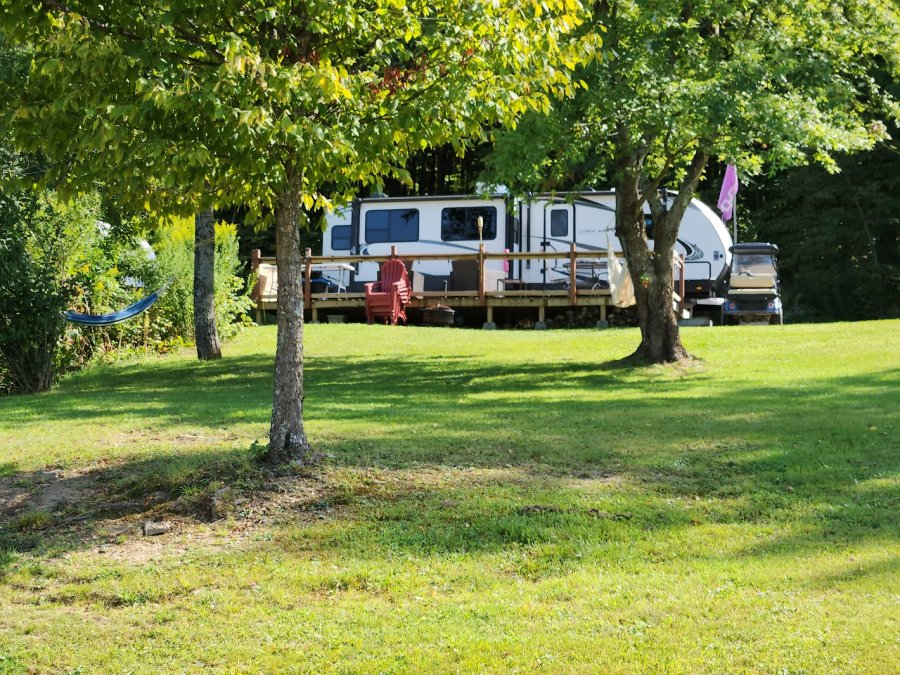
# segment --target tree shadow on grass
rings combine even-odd
[[[428,467],[520,471],[546,485],[536,493],[548,504],[534,504],[534,486],[526,480],[507,501],[466,511],[466,504],[477,501],[478,480],[464,489],[417,486],[420,501],[398,493],[351,493],[331,502],[353,512],[352,534],[381,551],[399,549],[423,555],[547,545],[549,558],[575,555],[557,533],[567,532],[600,541],[609,536],[623,542],[636,531],[674,532],[694,526],[698,513],[683,502],[697,498],[706,505],[699,518],[712,523],[786,523],[783,535],[745,554],[763,556],[770,550],[810,551],[832,536],[848,542],[897,531],[898,496],[895,479],[899,446],[893,429],[899,404],[896,371],[734,391],[697,370],[663,384],[647,368],[586,362],[485,364],[474,358],[379,358],[309,358],[306,373],[306,416],[316,448],[328,453],[333,464],[350,468],[413,471]],[[78,376],[50,394],[0,401],[0,415],[19,415],[26,420],[92,420],[113,430],[137,410],[154,426],[172,429],[184,424],[220,426],[236,420],[256,422],[264,434],[271,402],[272,358],[257,355],[208,363],[184,361],[107,369]],[[125,502],[120,519],[144,513],[151,493],[164,490],[170,497],[217,482],[232,483],[258,470],[246,468],[250,451],[212,451],[192,460],[175,452],[149,459],[131,459],[91,474],[90,484],[117,487],[106,492],[105,503]],[[621,512],[559,505],[554,493],[571,494],[571,480],[618,474],[648,497],[653,506]],[[97,506],[89,508],[79,537],[70,542],[50,526],[24,522],[0,536],[0,547],[19,551],[47,539],[62,548],[84,547],[109,518]],[[6,482],[42,480],[7,463],[0,472]],[[62,509],[50,514],[61,521],[86,515]],[[434,515],[429,521],[420,519],[423,507]],[[461,500],[462,510],[440,505]],[[519,511],[528,505],[554,508]]]
[[[44,470],[15,472],[0,478],[0,576],[12,560],[12,553],[32,552],[53,556],[115,540],[122,534],[138,535],[141,519],[158,520],[176,517],[191,521],[209,521],[215,514],[210,511],[214,491],[224,486],[253,491],[264,490],[275,474],[256,460],[254,449],[210,452],[188,456],[172,453],[134,459],[81,471]]]
[[[169,361],[152,362],[144,361],[132,364],[102,367],[90,370],[68,379],[53,391],[34,395],[25,395],[0,399],[0,418],[14,422],[38,419],[46,421],[93,421],[113,427],[121,420],[136,416],[145,417],[160,428],[182,425],[187,421],[196,425],[218,426],[249,415],[252,420],[264,422],[270,413],[273,364],[271,357],[253,356],[207,362]]]

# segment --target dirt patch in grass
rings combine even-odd
[[[161,491],[157,480],[141,476],[154,473],[144,468],[136,480],[121,481],[121,474],[133,469],[126,465],[108,465],[79,473],[58,471],[6,477],[1,482],[6,505],[0,524],[0,548],[15,551],[48,551],[63,555],[76,552],[136,563],[182,555],[198,548],[224,548],[269,535],[280,525],[301,526],[343,517],[362,507],[379,519],[412,518],[417,509],[432,510],[438,519],[458,510],[471,491],[498,485],[528,487],[556,484],[559,478],[549,477],[538,466],[492,469],[468,467],[451,470],[422,466],[402,470],[328,466],[271,468],[263,465],[231,467],[227,462],[199,468],[177,487]],[[582,508],[527,503],[518,507],[517,516],[582,513]],[[592,517],[617,519],[621,516],[598,511]],[[603,483],[615,476],[591,474],[592,479]],[[153,536],[145,534],[153,529],[163,533]],[[581,488],[586,480],[573,480]],[[418,506],[408,512],[410,502]]]
[[[0,521],[28,511],[36,511],[50,513],[61,511],[81,501],[97,489],[97,484],[91,472],[66,471],[55,469],[49,469],[23,474],[18,474],[0,478]]]
[[[285,522],[321,521],[332,517],[346,500],[336,493],[337,488],[321,476],[323,470],[300,472],[289,468],[276,472],[261,466],[251,478],[244,474],[230,481],[227,472],[203,474],[178,490],[179,494],[158,490],[143,493],[132,485],[124,492],[114,478],[124,469],[114,466],[105,466],[81,471],[45,470],[0,478],[0,549],[19,551],[53,550],[60,554],[83,551],[113,558],[137,561],[184,553],[199,544],[223,544],[255,535],[259,530]],[[167,523],[165,534],[146,537],[144,523]]]
[[[115,520],[109,520],[97,523],[102,531],[95,534],[95,542],[86,549],[90,553],[120,561],[139,562],[188,554],[199,546],[205,549],[230,546],[255,537],[270,527],[285,523],[319,522],[337,516],[341,500],[334,497],[333,489],[327,482],[312,474],[298,475],[270,475],[265,484],[250,489],[220,488],[212,494],[219,493],[218,504],[211,507],[206,498],[195,500],[181,498],[157,504],[152,508]],[[159,536],[143,536],[142,525],[147,520],[156,522],[163,521],[171,524],[171,530]]]

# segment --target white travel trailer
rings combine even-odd
[[[616,251],[622,251],[615,234],[615,192],[607,191],[575,194],[537,195],[528,200],[512,200],[506,195],[456,197],[444,196],[356,199],[352,205],[329,216],[323,244],[323,256],[360,255],[386,256],[395,245],[399,255],[473,253],[478,252],[479,240],[491,253],[552,251],[567,252],[573,242],[579,251],[578,284],[588,287],[605,285],[606,279],[605,254],[608,244]],[[690,297],[705,297],[728,269],[732,241],[725,225],[709,207],[694,198],[681,223],[676,251],[685,257],[686,294]],[[558,288],[569,280],[568,261],[549,259],[512,262],[507,277],[520,280],[529,288]],[[451,263],[444,261],[417,261],[414,269],[424,276],[424,290],[442,290],[450,277]],[[378,264],[360,263],[353,277],[353,287],[376,279]],[[489,261],[488,266],[503,274],[502,261]],[[647,208],[648,233],[652,236],[652,219]],[[479,216],[483,224],[480,239],[477,225]]]
[[[579,251],[595,251],[602,257],[610,245],[615,252],[623,249],[614,233],[616,209],[614,190],[573,194],[541,195],[527,203],[523,202],[519,205],[520,237],[516,250],[565,252],[575,243]],[[703,297],[709,295],[717,282],[725,277],[729,266],[732,240],[724,223],[710,207],[692,198],[680,225],[675,251],[685,258],[686,296]],[[548,264],[519,260],[515,267],[515,276],[530,283],[557,284],[569,278],[568,263],[560,260],[547,260]],[[606,282],[605,264],[600,257],[595,265],[590,258],[582,253],[579,257],[579,280],[585,284]],[[653,223],[648,204],[645,207],[646,226],[652,249]]]

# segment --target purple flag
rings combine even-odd
[[[731,219],[733,213],[739,185],[736,168],[734,164],[728,164],[726,170],[717,206],[722,213],[723,218],[726,222]]]

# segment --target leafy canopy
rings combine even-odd
[[[837,155],[865,148],[886,137],[893,120],[900,118],[900,108],[889,92],[890,84],[875,76],[878,69],[895,79],[900,71],[900,9],[884,0],[646,0],[610,0],[594,5],[594,28],[606,28],[602,57],[586,65],[579,74],[590,86],[559,106],[552,117],[528,116],[517,131],[502,136],[490,164],[494,180],[532,188],[567,187],[609,179],[613,162],[629,155],[637,158],[647,188],[679,181],[698,151],[738,162],[742,172],[753,173],[815,162],[835,171]]]
[[[0,27],[33,47],[34,57],[25,91],[7,116],[19,144],[45,150],[55,161],[45,179],[73,192],[101,180],[128,199],[163,210],[192,210],[209,203],[247,205],[251,216],[266,216],[293,175],[301,177],[301,200],[306,209],[328,206],[330,198],[344,199],[363,185],[388,175],[404,177],[403,163],[410,152],[450,142],[460,150],[489,123],[512,122],[527,109],[549,109],[551,96],[574,94],[569,68],[585,57],[591,42],[562,39],[584,20],[578,0],[354,0],[344,1],[183,0],[134,3],[121,0],[75,0],[64,5],[53,0],[0,0]]]

